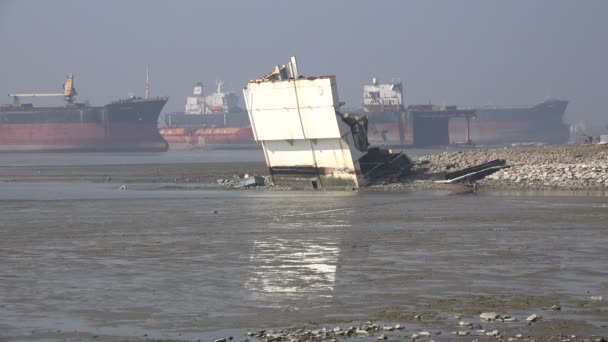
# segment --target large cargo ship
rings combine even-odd
[[[217,82],[217,91],[205,96],[203,89],[203,84],[200,82],[195,85],[193,94],[186,99],[185,111],[164,114],[161,127],[159,129],[160,133],[169,144],[171,149],[196,148],[241,147],[257,146],[254,141],[247,113],[239,105],[239,98],[235,93],[222,91],[222,82]]]
[[[363,110],[368,116],[370,124],[369,141],[374,144],[408,145],[415,141],[415,136],[439,134],[446,134],[445,132],[437,132],[429,128],[446,126],[447,134],[445,139],[428,139],[432,141],[444,141],[448,144],[457,144],[468,143],[490,145],[520,143],[533,143],[558,144],[567,142],[569,138],[569,126],[562,121],[568,101],[551,99],[532,106],[513,106],[509,107],[479,106],[468,107],[421,105],[404,106],[401,80],[395,80],[381,85],[374,79],[371,85],[364,85],[362,101]],[[439,121],[445,121],[447,125],[435,125]]]
[[[38,94],[10,94],[14,103],[0,106],[0,152],[42,152],[97,151],[167,151],[168,145],[159,133],[157,127],[158,117],[168,98],[149,98],[145,99],[134,97],[116,101],[99,107],[74,102],[77,93],[74,87],[73,75],[69,74],[62,93]],[[51,96],[64,96],[65,105],[56,107],[35,107],[31,104],[21,103],[22,97],[48,97]]]
[[[476,116],[470,123],[470,136],[474,143],[491,145],[492,144],[530,143],[559,144],[566,143],[570,137],[570,127],[562,121],[568,104],[567,100],[549,99],[535,105],[502,107],[488,106],[480,106],[472,107],[476,112]],[[462,134],[465,130],[466,122],[459,119],[450,121],[450,136],[453,141],[461,141],[465,138]]]

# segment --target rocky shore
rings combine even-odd
[[[415,158],[411,174],[398,183],[378,185],[369,188],[373,190],[389,191],[394,190],[417,190],[446,188],[446,185],[438,184],[434,181],[443,179],[446,173],[451,172],[497,159],[504,159],[510,167],[501,170],[478,182],[479,188],[507,190],[598,190],[602,191],[608,189],[608,145],[562,145],[558,146],[524,147],[510,147],[451,152],[447,152]]]

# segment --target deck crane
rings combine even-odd
[[[66,104],[73,104],[74,98],[77,94],[76,90],[74,87],[74,78],[72,73],[67,74],[67,81],[63,84],[64,92],[62,93],[25,93],[9,94],[8,96],[13,98],[13,105],[20,105],[20,98],[25,97],[54,97],[63,96]]]

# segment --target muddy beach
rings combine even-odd
[[[408,193],[280,191],[224,191],[215,182],[217,177],[245,172],[253,174],[265,172],[262,162],[153,163],[138,164],[136,159],[129,163],[86,165],[19,165],[0,167],[0,259],[0,341],[137,341],[159,339],[211,341],[217,339],[290,341],[346,339],[373,341],[384,336],[387,340],[538,341],[597,341],[608,334],[608,239],[605,234],[608,204],[605,196],[576,192],[529,193],[524,196],[498,191],[459,195],[438,190]],[[479,319],[483,312],[496,312],[500,319],[489,321]],[[533,314],[543,317],[530,323],[525,319]],[[508,315],[514,320],[500,321]],[[118,190],[125,183],[128,190]]]

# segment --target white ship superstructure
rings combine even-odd
[[[242,111],[238,106],[238,97],[233,92],[223,92],[222,89],[223,81],[217,81],[217,91],[208,95],[204,95],[204,88],[202,82],[197,83],[194,88],[192,95],[187,97],[184,114],[222,114],[231,112]]]
[[[403,103],[403,96],[402,83],[400,79],[393,79],[390,83],[382,84],[378,83],[377,79],[373,77],[372,84],[368,85],[364,85],[362,101],[363,108],[365,112],[401,112],[404,110]]]

